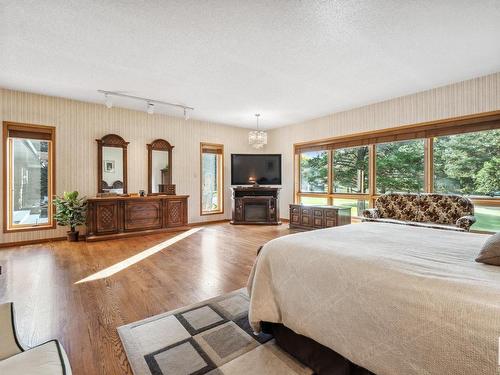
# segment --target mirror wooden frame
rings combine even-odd
[[[168,166],[169,164],[168,176],[171,184],[172,182],[172,150],[174,147],[168,141],[161,139],[155,139],[151,144],[147,144],[148,154],[148,195],[157,195],[162,193],[152,193],[152,150],[163,151],[168,151]]]
[[[103,193],[102,185],[103,173],[102,167],[103,159],[102,155],[103,153],[103,147],[115,147],[123,149],[123,193],[126,194],[127,192],[127,147],[130,142],[127,142],[121,137],[115,134],[109,134],[104,136],[100,139],[96,139],[98,146],[98,182],[97,180],[98,193]]]

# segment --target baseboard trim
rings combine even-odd
[[[31,240],[19,241],[8,242],[4,243],[0,243],[0,248],[18,247],[20,246],[36,244],[43,243],[58,241],[66,240],[67,239],[66,235],[61,237],[55,237],[40,239]]]
[[[230,219],[222,219],[218,220],[213,220],[200,222],[190,223],[189,226],[195,227],[204,226],[202,225],[212,224],[225,223],[230,221]]]

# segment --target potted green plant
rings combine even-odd
[[[68,240],[71,241],[78,241],[79,237],[79,231],[77,231],[77,226],[80,225],[85,224],[87,207],[86,197],[80,198],[77,196],[80,194],[76,191],[71,192],[66,192],[60,197],[56,196],[54,199],[55,208],[56,208],[54,217],[58,225],[70,227],[70,231],[67,232]]]

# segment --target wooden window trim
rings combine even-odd
[[[53,217],[54,210],[53,203],[53,197],[56,191],[56,128],[52,126],[38,125],[3,121],[3,135],[2,139],[3,157],[3,229],[3,233],[12,233],[56,229],[56,222]],[[12,228],[9,225],[11,221],[11,214],[8,209],[10,201],[11,192],[8,185],[8,181],[10,181],[12,171],[8,163],[9,159],[8,154],[10,147],[8,144],[9,140],[9,133],[13,135],[42,140],[48,140],[52,143],[49,152],[49,186],[48,200],[49,198],[48,211],[49,223],[42,225],[28,225],[24,226],[18,225]]]
[[[430,138],[438,136],[452,135],[487,130],[500,129],[500,110],[489,112],[440,120],[401,126],[365,132],[354,133],[349,135],[326,138],[314,141],[302,142],[294,144],[294,153],[300,153],[310,151],[317,151],[360,146],[374,144],[417,139],[421,139]]]
[[[368,200],[370,208],[374,206],[374,201],[381,195],[376,193],[376,145],[382,143],[423,139],[424,143],[424,193],[433,193],[434,178],[433,173],[433,143],[435,137],[461,134],[489,130],[500,129],[500,110],[494,111],[428,122],[353,134],[345,136],[333,137],[314,141],[297,143],[293,145],[294,161],[294,202],[299,203],[301,197],[308,197],[327,198],[330,203],[336,198]],[[336,148],[369,146],[369,194],[355,193],[351,194],[333,193],[333,179],[329,179],[328,184],[329,188],[327,193],[301,192],[300,174],[300,153],[311,151],[329,151],[328,169],[333,171],[333,153]],[[476,206],[500,206],[500,198],[496,197],[470,196],[468,197]]]
[[[200,216],[219,215],[224,214],[224,192],[225,188],[224,183],[225,180],[224,175],[224,144],[217,144],[201,142],[200,145]],[[203,154],[205,153],[214,154],[218,155],[217,161],[218,165],[217,165],[219,173],[217,177],[219,189],[218,190],[218,198],[220,205],[220,209],[215,211],[203,211],[203,196],[202,192],[203,186],[202,174],[203,162]]]

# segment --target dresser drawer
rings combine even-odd
[[[312,209],[310,208],[302,208],[301,213],[303,215],[311,216],[312,214]]]
[[[337,211],[336,210],[328,209],[329,210],[325,210],[325,216],[328,218],[336,218],[337,214]]]
[[[296,206],[291,206],[290,209],[290,213],[293,214],[299,214],[300,212],[300,208]]]
[[[313,209],[313,215],[316,217],[323,217],[324,211],[325,210],[319,209]]]

